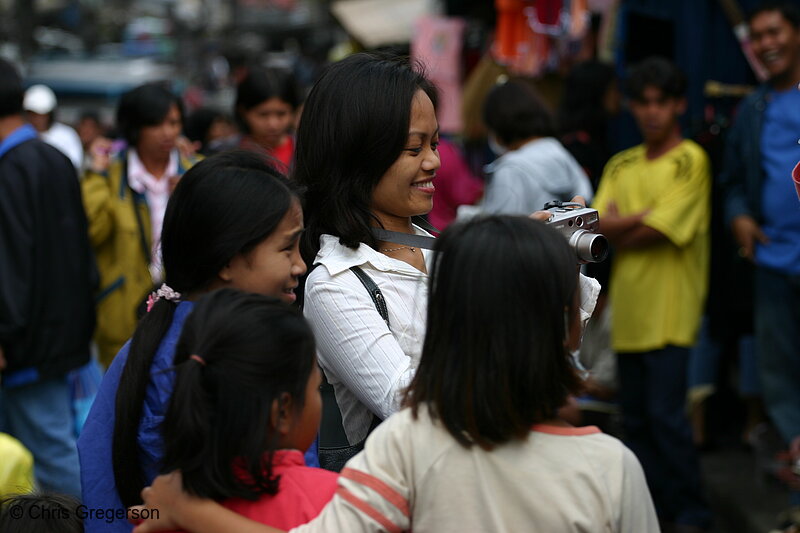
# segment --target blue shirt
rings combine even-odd
[[[800,274],[800,209],[791,177],[791,171],[800,159],[800,93],[794,87],[785,91],[773,91],[768,94],[771,98],[765,110],[761,142],[762,162],[765,178],[762,185],[762,210],[763,220],[762,229],[771,242],[766,245],[757,244],[755,257],[757,264],[787,273]]]
[[[115,416],[115,399],[121,375],[128,357],[130,341],[123,346],[113,361],[105,375],[78,441],[78,447],[81,469],[82,499],[85,506],[90,509],[118,510],[124,508],[118,494],[113,471],[112,451]],[[148,483],[159,474],[159,464],[164,452],[160,427],[167,409],[174,382],[173,362],[175,350],[183,325],[194,304],[190,302],[181,302],[176,308],[172,323],[161,342],[152,362],[150,383],[148,384],[137,438],[140,449],[140,460]],[[85,532],[131,532],[132,526],[125,520],[92,519],[88,518],[84,520]],[[316,443],[306,454],[307,466],[318,466]]]

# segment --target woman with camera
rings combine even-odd
[[[412,242],[415,236],[430,237],[428,232],[413,221],[413,217],[427,214],[432,208],[435,191],[435,174],[440,165],[438,152],[438,125],[435,114],[436,92],[430,81],[405,60],[359,53],[331,66],[315,85],[307,99],[297,138],[294,178],[306,188],[306,231],[302,248],[307,265],[316,265],[306,279],[304,310],[317,340],[319,361],[335,392],[351,454],[356,453],[373,427],[399,409],[400,392],[410,383],[419,361],[426,324],[428,291],[427,275],[431,252]],[[597,284],[583,283],[582,317],[589,318],[598,292]],[[376,229],[389,230],[376,237]],[[325,467],[325,451],[319,457]]]

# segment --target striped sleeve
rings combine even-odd
[[[384,532],[399,533],[411,529],[411,505],[412,482],[406,454],[410,453],[409,446],[403,443],[403,433],[395,422],[399,415],[395,415],[376,429],[369,437],[364,451],[349,461],[339,477],[337,490],[333,499],[313,521],[291,531],[300,533],[321,532]]]

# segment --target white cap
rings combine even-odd
[[[38,84],[30,87],[25,93],[23,104],[25,110],[41,114],[47,114],[54,110],[57,104],[56,96],[50,88],[44,85]]]

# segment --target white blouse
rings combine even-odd
[[[356,251],[340,244],[337,236],[321,235],[320,250],[313,262],[321,264],[308,275],[305,288],[304,313],[310,324],[316,339],[319,362],[334,389],[337,402],[342,413],[343,426],[350,444],[356,444],[366,437],[374,414],[384,420],[398,410],[402,391],[410,382],[419,363],[426,327],[428,292],[428,276],[407,263],[387,256],[362,243]],[[383,294],[389,314],[389,326],[383,321],[366,289],[353,272],[348,269],[358,265],[372,278]],[[581,276],[581,317],[585,323],[593,312],[600,285],[593,279]],[[429,270],[434,252],[422,249]],[[420,235],[431,235],[415,226],[414,231]]]

